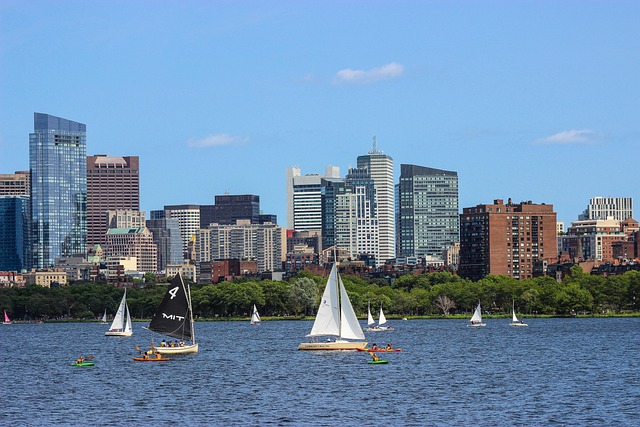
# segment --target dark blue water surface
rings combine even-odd
[[[104,337],[105,325],[90,323],[2,325],[0,329],[0,377],[2,392],[0,403],[0,426],[44,425],[99,425],[103,426],[192,425],[406,425],[502,425],[519,426],[542,425],[640,425],[640,319],[618,319],[528,319],[529,328],[509,328],[507,319],[488,319],[486,328],[468,328],[464,320],[419,320],[390,322],[396,330],[368,334],[369,343],[385,344],[390,341],[405,352],[381,355],[391,362],[387,365],[368,365],[369,355],[355,352],[302,352],[295,349],[312,327],[310,321],[270,321],[256,327],[246,322],[212,322],[195,324],[200,344],[199,354],[174,356],[169,363],[134,363],[135,345],[148,347],[152,334],[136,322],[133,336],[128,338]],[[79,354],[94,355],[95,367],[70,366]]]

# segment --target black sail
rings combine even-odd
[[[192,340],[192,333],[189,303],[186,289],[179,273],[177,274],[169,286],[165,295],[161,303],[153,317],[149,325],[149,329],[156,332],[182,340]]]

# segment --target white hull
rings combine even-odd
[[[298,348],[298,350],[347,350],[354,351],[359,348],[366,348],[367,342],[359,342],[337,341],[332,342],[315,342],[301,343]]]
[[[394,328],[389,328],[384,327],[380,328],[365,328],[364,331],[367,332],[381,332],[394,330]]]
[[[196,344],[173,347],[155,347],[155,352],[162,354],[177,354],[198,353],[198,343],[194,343]]]
[[[106,333],[105,331],[105,336],[121,336],[125,337],[132,336],[132,331],[107,331]]]
[[[486,323],[478,323],[476,324],[469,324],[466,326],[473,327],[482,327],[486,326]]]
[[[517,327],[528,326],[528,324],[524,323],[510,323],[509,326]]]

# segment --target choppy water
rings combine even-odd
[[[136,345],[148,346],[152,334],[136,322],[132,338],[105,337],[103,333],[109,326],[89,323],[0,326],[0,378],[3,397],[0,401],[0,426],[62,425],[141,426],[179,423],[183,425],[359,425],[502,425],[519,426],[542,425],[640,425],[640,319],[529,319],[530,328],[509,328],[507,319],[487,320],[486,328],[468,328],[463,320],[392,321],[395,331],[370,333],[368,339],[381,345],[390,341],[405,352],[383,355],[389,365],[369,365],[367,354],[351,352],[303,352],[295,350],[311,327],[311,321],[272,321],[255,328],[246,322],[196,323],[200,346],[199,354],[178,356],[165,363],[142,363],[133,361]],[[94,354],[95,367],[70,366],[79,354]]]

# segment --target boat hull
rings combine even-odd
[[[317,350],[339,350],[354,351],[360,348],[365,348],[368,342],[359,342],[337,341],[332,342],[315,342],[301,343],[298,348],[298,350],[316,351]]]
[[[393,328],[390,327],[386,328],[365,328],[364,331],[367,332],[378,332],[391,331],[395,329]]]
[[[374,361],[373,360],[366,362],[369,364],[388,364],[388,360],[380,360]]]
[[[76,363],[71,366],[80,366],[85,367],[94,366],[94,362],[85,362],[81,363]]]
[[[529,325],[525,323],[510,323],[509,326],[518,327],[526,327]]]
[[[179,354],[198,353],[198,343],[194,343],[196,344],[173,347],[155,347],[155,352],[162,354]]]
[[[482,327],[486,326],[486,323],[477,323],[475,324],[469,324],[466,326],[473,327]]]
[[[105,331],[105,336],[118,336],[127,337],[132,336],[132,331],[107,331],[106,333]]]
[[[157,362],[168,361],[171,359],[167,358],[158,358],[156,357],[152,358],[134,357],[133,359],[134,361],[149,362]]]

